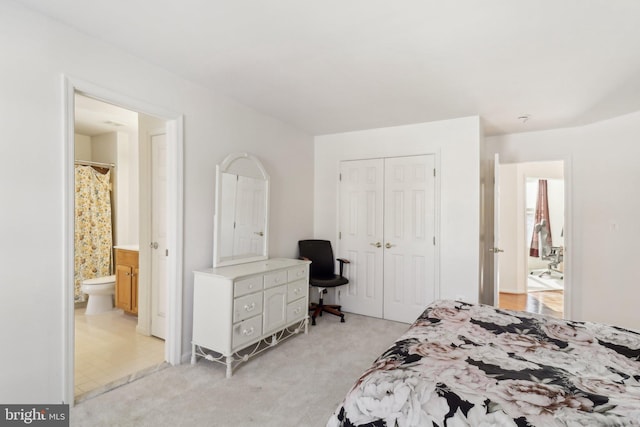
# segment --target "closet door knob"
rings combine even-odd
[[[158,249],[159,245],[158,242],[151,242],[150,245],[151,248],[154,249]]]
[[[386,243],[385,246],[385,248],[389,249],[395,246],[397,246],[389,243]]]
[[[377,243],[371,243],[369,244],[377,248],[379,248],[383,245],[379,242],[375,242]]]

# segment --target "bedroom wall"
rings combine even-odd
[[[493,153],[500,153],[501,162],[507,163],[567,159],[568,169],[564,170],[571,194],[571,207],[565,230],[565,242],[572,242],[572,246],[565,249],[565,256],[571,272],[571,306],[573,319],[602,322],[640,330],[640,319],[637,315],[637,303],[640,299],[640,271],[635,266],[634,259],[640,228],[638,213],[640,206],[640,194],[635,187],[640,181],[638,162],[640,158],[640,112],[626,115],[580,127],[485,138],[487,158],[493,158]]]
[[[301,236],[312,234],[313,138],[306,133],[190,82],[11,2],[0,2],[0,49],[3,53],[3,65],[0,69],[0,80],[4,82],[0,106],[3,142],[0,146],[0,156],[4,161],[0,173],[0,196],[4,202],[0,214],[0,336],[3,342],[0,357],[0,403],[60,403],[63,398],[63,335],[65,316],[63,312],[63,176],[64,149],[63,132],[63,74],[79,79],[149,105],[184,114],[184,197],[183,354],[190,351],[192,303],[192,270],[209,267],[212,262],[212,245],[215,167],[230,151],[249,151],[262,160],[272,179],[271,235],[270,248],[272,256],[296,256],[296,241]]]
[[[333,245],[337,247],[337,195],[339,162],[345,160],[389,157],[433,153],[437,155],[436,163],[439,175],[440,214],[439,242],[440,262],[440,298],[455,298],[459,295],[472,302],[478,302],[479,255],[478,250],[479,226],[479,192],[480,186],[479,155],[481,127],[479,117],[468,117],[459,119],[320,136],[315,137],[315,164],[314,237],[330,239]]]

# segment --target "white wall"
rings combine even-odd
[[[183,353],[190,352],[193,270],[208,267],[212,264],[212,245],[215,165],[231,151],[249,151],[261,159],[272,178],[271,256],[295,256],[298,237],[312,235],[313,138],[303,132],[122,52],[11,2],[0,2],[0,50],[3,54],[0,81],[5,82],[0,99],[1,131],[0,157],[5,160],[0,172],[0,196],[5,203],[0,211],[0,336],[3,342],[0,357],[0,403],[61,403],[63,396],[63,335],[65,315],[63,311],[63,271],[64,178],[63,103],[63,74],[83,80],[143,103],[184,115],[184,234]],[[30,164],[26,174],[24,163]]]
[[[91,137],[86,135],[75,134],[75,143],[74,158],[77,160],[91,160],[92,156]]]
[[[565,178],[570,191],[570,208],[565,226],[565,259],[571,272],[571,307],[573,319],[602,322],[640,330],[637,303],[640,299],[640,270],[634,264],[634,255],[638,247],[640,198],[637,186],[640,181],[640,168],[638,164],[640,157],[640,112],[581,127],[538,132],[524,133],[486,138],[486,149],[488,158],[498,151],[504,163],[566,159]]]
[[[140,204],[138,188],[139,182],[138,147],[138,134],[131,132],[117,132],[116,164],[116,168],[113,172],[114,191],[116,212],[115,218],[116,222],[116,230],[114,244],[122,245],[139,244],[139,208]]]
[[[303,236],[329,239],[337,247],[337,195],[339,162],[345,160],[389,157],[435,153],[438,172],[440,205],[438,234],[440,259],[440,298],[452,298],[463,296],[467,301],[477,302],[479,265],[478,248],[479,224],[479,171],[480,125],[478,116],[452,120],[321,136],[315,137],[315,166],[314,235]]]

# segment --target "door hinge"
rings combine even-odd
[[[433,244],[435,247],[436,243],[436,240],[434,235],[433,240]]]
[[[434,167],[433,172],[433,176],[436,177],[436,170]]]
[[[342,181],[342,175],[343,174],[339,173],[339,181]]]
[[[341,238],[341,232],[337,233],[339,234],[338,237],[340,240]]]
[[[168,256],[168,249],[166,249],[165,252],[165,256]]]

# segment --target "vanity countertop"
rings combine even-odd
[[[133,251],[139,251],[139,245],[137,244],[130,244],[128,245],[115,245],[114,247],[115,249],[119,249]]]

